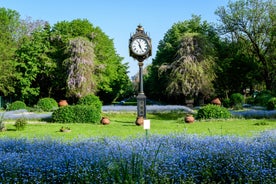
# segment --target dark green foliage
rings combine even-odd
[[[247,80],[251,81],[251,79],[255,80],[259,83],[264,82],[266,86],[266,89],[272,90],[273,88],[272,82],[275,75],[275,19],[276,15],[275,6],[275,0],[262,1],[264,0],[241,0],[237,1],[229,1],[227,7],[219,7],[215,12],[216,15],[218,15],[222,24],[219,31],[233,35],[236,35],[231,38],[233,43],[238,42],[242,43],[242,46],[239,51],[233,52],[225,50],[233,55],[247,56],[248,68],[251,64],[259,66],[257,71],[255,67],[254,68],[255,73],[249,74],[253,77],[246,76]],[[245,78],[236,78],[235,82],[241,83],[239,82]],[[260,74],[261,78],[255,78],[254,74],[259,76]],[[233,72],[233,71],[229,74],[237,74],[237,71]],[[243,87],[246,87],[246,80],[244,84],[243,82]],[[250,73],[250,70],[244,74]]]
[[[16,120],[14,126],[15,126],[17,131],[25,130],[23,129],[25,128],[27,124],[27,120],[24,118],[20,118]]]
[[[270,98],[271,99],[273,97],[270,91],[262,91],[256,95],[254,103],[255,105],[266,106],[267,106],[267,104]]]
[[[55,99],[47,97],[48,98],[43,98],[38,101],[37,106],[39,108],[43,110],[44,111],[52,111],[58,108],[58,104],[55,100]]]
[[[53,112],[52,117],[53,122],[64,123],[99,123],[101,118],[101,110],[100,110],[93,106],[89,105],[76,105],[68,106],[70,105],[63,107],[62,107],[58,109]]]
[[[274,97],[270,99],[267,104],[267,108],[268,110],[272,110],[276,109],[276,97]]]
[[[198,119],[226,119],[231,117],[231,115],[229,111],[225,108],[217,105],[209,104],[199,109],[197,114],[196,117]]]
[[[222,102],[223,106],[223,107],[228,108],[231,106],[231,103],[229,98],[225,98],[225,100],[224,98]]]
[[[245,103],[250,104],[254,104],[254,99],[255,101],[254,97],[250,96],[251,97],[246,97],[245,102]]]
[[[234,93],[230,96],[230,100],[231,106],[235,109],[240,109],[244,108],[242,106],[244,102],[244,96],[242,94],[238,93]]]
[[[77,104],[82,105],[87,105],[92,106],[101,111],[102,107],[102,103],[99,98],[99,97],[92,94],[90,94],[85,96],[81,98],[80,98]]]
[[[7,110],[13,110],[26,109],[27,108],[26,104],[22,101],[17,101],[13,102],[11,104],[7,105]]]
[[[15,71],[15,63],[13,60],[14,55],[17,47],[17,43],[16,42],[20,40],[20,24],[20,17],[19,13],[14,10],[3,8],[0,7],[0,42],[0,69],[1,73],[0,78],[0,95],[3,96],[11,95],[15,90],[15,79],[17,75]]]

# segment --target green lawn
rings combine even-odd
[[[126,113],[115,113],[103,114],[103,116],[108,116],[112,122],[108,125],[94,124],[65,124],[36,121],[28,121],[28,124],[24,130],[20,131],[16,131],[13,125],[15,121],[10,120],[6,122],[7,131],[3,132],[0,132],[0,138],[6,137],[13,138],[56,138],[61,138],[66,140],[71,139],[78,139],[91,137],[95,137],[118,136],[123,138],[141,136],[145,136],[145,131],[142,126],[135,126],[136,113]],[[181,133],[207,135],[227,135],[250,136],[257,134],[263,131],[276,129],[276,120],[260,119],[241,119],[219,120],[215,120],[197,121],[191,124],[183,123],[184,116],[180,113],[161,113],[157,114],[147,114],[147,119],[150,119],[151,124],[148,133],[149,135],[154,134],[162,134]],[[62,127],[69,127],[72,132],[66,133],[58,131]]]

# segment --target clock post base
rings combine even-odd
[[[139,93],[137,97],[137,117],[144,117],[142,118],[146,119],[146,97],[144,93]]]

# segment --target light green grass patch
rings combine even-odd
[[[136,113],[130,113],[125,112],[121,113],[106,113],[102,116],[107,116],[111,122],[109,125],[95,124],[70,124],[52,123],[40,121],[29,121],[25,129],[21,131],[17,131],[13,125],[15,121],[10,120],[6,122],[7,131],[3,132],[0,132],[0,137],[19,138],[49,138],[70,140],[73,139],[80,139],[94,137],[107,137],[114,136],[124,138],[141,136],[145,136],[145,131],[142,126],[135,125]],[[147,114],[147,119],[149,119],[151,123],[148,132],[149,135],[154,134],[170,134],[174,133],[193,134],[197,134],[205,136],[214,135],[224,135],[247,136],[255,135],[261,132],[276,129],[276,120],[266,119],[240,119],[218,120],[214,120],[196,121],[191,124],[184,123],[184,114],[179,112],[175,112],[173,113],[163,113]],[[61,127],[69,127],[72,132],[65,133],[59,131]]]

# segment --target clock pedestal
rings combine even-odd
[[[137,98],[137,116],[140,117],[144,117],[142,118],[146,119],[146,97],[143,90],[143,62],[140,62],[138,63],[139,67],[139,92]]]

